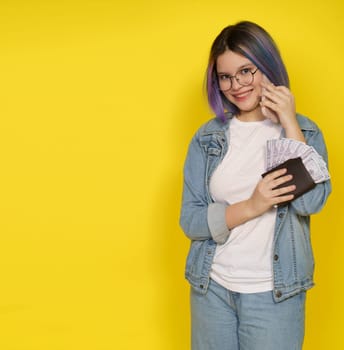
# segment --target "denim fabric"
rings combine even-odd
[[[304,323],[305,291],[281,303],[274,303],[272,292],[268,292],[248,294],[235,293],[225,289],[211,279],[207,294],[200,294],[192,288],[191,293],[192,335],[192,350],[293,350],[301,350],[304,336]]]
[[[211,175],[226,154],[230,140],[226,136],[230,121],[223,122],[218,119],[212,119],[198,130],[190,144],[184,167],[184,180],[182,206],[180,220],[181,226],[186,235],[192,241],[187,259],[185,276],[198,293],[206,293],[209,283],[209,275],[217,244],[223,244],[228,238],[231,232],[227,227],[225,219],[226,204],[212,202],[209,190],[209,183]],[[278,208],[275,227],[272,258],[273,256],[274,300],[278,302],[313,287],[313,278],[314,262],[309,231],[310,215],[321,210],[331,192],[331,184],[329,180],[319,184],[313,189],[289,204]],[[308,145],[313,146],[326,163],[328,163],[326,146],[321,132],[314,122],[307,118],[298,114],[297,118]],[[281,137],[285,137],[284,130]]]

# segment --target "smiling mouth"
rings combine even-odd
[[[244,99],[253,91],[251,90],[247,90],[249,91],[242,92],[238,94],[232,95],[235,99],[239,100]]]

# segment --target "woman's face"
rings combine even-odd
[[[220,85],[222,81],[224,86],[226,81],[231,80],[231,89],[222,92],[230,102],[237,106],[240,111],[240,115],[243,116],[247,114],[253,115],[257,113],[257,116],[261,117],[261,111],[259,103],[261,99],[261,95],[262,89],[260,85],[264,76],[251,61],[245,57],[232,51],[227,50],[217,58],[216,67]],[[235,74],[238,77],[248,75],[252,77],[250,72],[254,72],[252,82],[248,85],[243,86],[238,83],[237,79],[234,78]],[[229,78],[230,75],[233,78]]]

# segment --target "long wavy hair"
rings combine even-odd
[[[227,50],[230,50],[247,58],[275,85],[283,85],[289,88],[289,77],[277,46],[272,38],[263,28],[256,24],[248,21],[243,21],[234,25],[230,25],[222,30],[213,43],[210,52],[206,76],[206,88],[209,105],[217,117],[224,121],[227,119],[227,114],[234,115],[239,114],[239,109],[227,99],[219,89],[216,67],[217,58]]]

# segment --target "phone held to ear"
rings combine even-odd
[[[268,108],[264,106],[261,107],[262,114],[263,114],[265,118],[269,119],[276,124],[279,123],[279,119],[277,114],[275,112]],[[262,95],[261,99],[262,103],[267,98],[264,93],[265,93],[266,88],[262,88]],[[263,82],[265,82],[270,83],[269,79],[264,75],[263,76]]]

